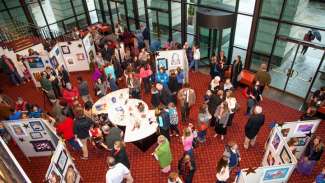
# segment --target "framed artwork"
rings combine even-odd
[[[285,167],[287,168],[279,168],[266,170],[263,176],[263,181],[273,181],[271,182],[277,181],[281,181],[281,179],[285,179],[289,171],[289,167]]]
[[[70,54],[70,50],[68,46],[61,46],[61,47],[63,54]]]
[[[180,57],[179,54],[175,53],[173,53],[172,58],[170,65],[173,66],[177,66],[181,65]]]
[[[69,165],[68,166],[67,171],[64,177],[65,177],[65,182],[74,183],[76,183],[77,179],[77,172],[72,164],[71,164]]]
[[[90,34],[89,39],[90,45],[92,46],[94,42],[93,38]]]
[[[275,159],[271,151],[269,151],[267,158],[267,163],[270,167],[271,166],[275,164]]]
[[[38,68],[44,68],[45,66],[41,58],[39,57],[31,57],[25,60],[29,61],[28,62],[28,64],[31,69]]]
[[[30,135],[32,139],[39,139],[43,137],[41,133],[42,132],[30,132]]]
[[[165,68],[163,69],[168,70],[168,60],[165,58],[159,58],[157,60],[157,64],[158,70],[161,68]]]
[[[34,131],[43,131],[44,129],[44,128],[41,123],[41,121],[30,121],[29,123],[31,127],[33,130]]]
[[[290,128],[283,128],[285,129],[281,129],[281,132],[283,137],[287,137],[290,131]]]
[[[58,62],[56,57],[54,56],[53,55],[51,59],[50,57],[50,63],[54,69],[55,68],[58,66]]]
[[[302,146],[306,145],[308,138],[304,137],[296,137],[298,141],[298,144],[295,146]]]
[[[51,141],[47,140],[40,140],[36,141],[30,141],[31,145],[32,144],[35,151],[38,152],[54,151],[55,149]]]
[[[290,156],[286,148],[284,146],[282,150],[280,153],[280,158],[282,162],[282,163],[286,164],[287,163],[292,163],[291,157]]]
[[[26,134],[23,128],[20,124],[14,124],[12,125],[11,126],[11,127],[13,131],[16,136],[26,136]]]
[[[281,141],[280,138],[281,137],[277,134],[279,133],[275,133],[274,137],[271,143],[272,143],[272,145],[275,151],[277,151],[278,147]]]
[[[295,134],[307,134],[312,131],[312,130],[314,126],[314,124],[312,123],[306,123],[304,124],[299,124],[296,129],[295,132]]]
[[[49,172],[47,176],[46,175],[47,182],[54,183],[59,183],[63,182],[63,178],[62,176],[54,165],[52,164]]]
[[[74,63],[73,58],[69,57],[68,59],[67,57],[67,62],[69,65],[73,65]]]
[[[76,55],[78,60],[81,61],[85,60],[85,57],[83,53],[77,53]]]
[[[61,173],[62,175],[64,171],[68,160],[68,157],[64,149],[63,149],[60,154],[58,159],[56,163],[56,165],[58,169]]]
[[[89,56],[90,62],[94,62],[95,57],[94,54],[93,50],[90,50],[89,52]]]
[[[55,51],[56,56],[58,56],[60,52],[58,47]]]

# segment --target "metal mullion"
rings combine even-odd
[[[168,19],[169,33],[169,40],[173,40],[172,29],[172,19],[171,4],[171,0],[168,0]]]
[[[235,36],[235,32],[237,24],[237,16],[239,15],[235,16],[235,19],[234,24],[231,28],[230,37],[229,45],[228,56],[227,64],[230,64],[231,62],[231,58],[233,54],[233,48]],[[239,0],[236,0],[235,12],[238,12],[239,6]]]
[[[123,4],[124,8],[126,21],[128,30],[130,30],[130,26],[128,14],[127,4],[126,0],[123,0]]]
[[[111,26],[114,33],[115,31],[115,26],[114,25],[112,13],[110,1],[108,0],[106,0],[108,8],[108,12],[110,17],[111,25],[113,26]]]
[[[71,3],[72,10],[75,20],[76,23],[78,28],[80,29],[80,27],[77,17],[73,2],[74,1],[70,0],[70,5]]]
[[[107,23],[107,20],[105,15],[104,10],[103,0],[98,0],[99,4],[100,11],[101,13],[102,19],[104,23]],[[96,13],[97,15],[97,10]]]
[[[149,32],[149,44],[151,44],[151,40],[150,31],[151,33],[150,28],[149,18],[148,11],[147,0],[144,0],[145,13],[146,25]]]
[[[139,16],[138,5],[137,0],[132,0],[133,8],[133,19],[136,20],[135,23],[136,29],[140,29]]]
[[[187,40],[186,31],[187,33],[187,5],[183,2],[187,0],[181,0],[181,41],[183,45]]]
[[[297,46],[296,51],[292,62],[290,68],[290,72],[291,72],[295,63],[299,48],[300,48],[300,44],[298,44],[298,48]],[[287,85],[289,81],[291,76],[289,75],[287,75],[287,77],[285,85],[283,91],[284,93],[286,91]]]
[[[50,34],[50,36],[53,40],[54,37],[51,30],[49,26],[49,24],[45,15],[45,13],[41,3],[41,0],[37,0],[39,5],[44,19],[47,27]]]
[[[83,7],[85,12],[87,23],[89,25],[91,25],[91,21],[89,13],[89,11],[86,0],[82,0]]]

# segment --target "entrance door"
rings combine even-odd
[[[272,56],[270,68],[270,72],[272,79],[271,86],[272,86],[286,92],[290,93],[299,97],[304,98],[307,94],[314,76],[320,63],[323,52],[322,50],[317,49],[309,47],[305,55],[304,56],[301,52],[304,46],[299,44],[282,40],[277,40],[275,50]]]

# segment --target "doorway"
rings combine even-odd
[[[284,92],[292,94],[301,98],[306,98],[310,90],[312,84],[315,80],[316,74],[318,71],[325,50],[317,48],[317,46],[313,46],[309,45],[307,52],[304,54],[302,54],[302,48],[307,45],[294,39],[278,37],[273,55],[271,57],[270,67],[269,68],[272,79],[271,86],[276,88]]]

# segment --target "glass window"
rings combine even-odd
[[[4,0],[6,5],[7,5],[8,8],[16,7],[20,6],[20,4],[19,0]]]
[[[253,14],[256,0],[239,0],[239,10],[237,11],[246,13],[250,14]]]
[[[262,7],[261,16],[269,17],[278,19],[280,15],[281,9],[282,8],[283,0],[263,0],[262,3],[263,1]]]
[[[0,17],[0,23],[3,24],[10,22],[11,22],[10,16],[9,15],[7,11],[2,11],[1,13],[0,11],[0,15],[1,19]]]
[[[13,8],[15,9],[10,9],[10,13],[14,18],[14,19],[19,21],[22,22],[28,22],[24,12],[22,8]]]
[[[89,14],[91,20],[91,24],[97,23],[98,21],[98,19],[97,15],[96,10],[92,10],[94,11],[90,11]]]
[[[250,66],[250,70],[257,71],[262,63],[267,64],[269,59],[269,56],[263,55],[257,53],[253,53],[252,56],[251,64]]]
[[[0,10],[6,9],[5,8],[4,4],[1,0],[0,2]],[[1,12],[0,11],[0,13],[1,13]]]
[[[204,5],[212,7],[214,7],[227,10],[234,11],[235,11],[236,0],[226,0],[228,1],[220,0],[201,0],[201,4]]]
[[[172,2],[171,5],[171,11],[172,15],[171,13],[172,19],[172,28],[175,29],[180,30],[181,24],[181,3],[176,2]],[[177,38],[175,37],[173,36],[173,38]]]
[[[247,50],[241,49],[234,47],[233,46],[233,51],[231,61],[230,63],[233,63],[237,55],[241,56],[241,58],[243,65],[245,64],[246,54],[247,54]]]
[[[187,32],[190,33],[195,34],[196,18],[196,12],[197,6],[191,5],[189,4],[185,7],[187,7]],[[196,1],[194,0],[186,0],[189,2],[193,3]]]
[[[236,27],[235,36],[234,45],[239,46],[237,47],[247,48],[248,43],[249,39],[250,31],[251,30],[252,18],[251,16],[247,16],[238,14],[237,16],[237,20]]]
[[[256,36],[255,38],[254,51],[260,53],[269,55],[271,51],[272,46],[275,36],[275,35],[277,24],[276,22],[260,19],[258,23],[258,27]]]
[[[77,17],[80,28],[84,28],[88,26],[87,19],[86,20],[86,16],[87,15],[83,14],[79,16],[77,16]]]
[[[92,11],[96,9],[95,2],[97,0],[86,0],[88,11]],[[98,9],[100,9],[99,7]]]
[[[81,0],[72,0],[73,4],[76,14],[77,15],[79,15],[85,12],[85,10],[83,4]]]

